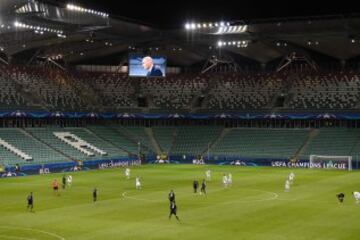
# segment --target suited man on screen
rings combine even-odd
[[[148,71],[146,76],[149,77],[162,77],[163,75],[162,71],[158,68],[159,67],[154,66],[153,59],[149,56],[147,56],[142,59],[142,64],[145,70],[146,69]]]

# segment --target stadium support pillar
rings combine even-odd
[[[317,64],[308,56],[302,55],[298,55],[298,53],[294,52],[292,52],[290,53],[282,59],[278,67],[277,68],[277,72],[279,72],[286,67],[292,63],[299,62],[304,62],[309,66],[316,71],[317,71]]]
[[[9,65],[9,62],[4,59],[1,57],[0,58],[0,62],[5,63],[3,64]]]
[[[51,63],[55,65],[57,67],[64,71],[66,71],[66,69],[62,66],[56,62],[49,58],[47,60]]]
[[[222,67],[224,66],[228,68],[230,70],[236,72],[239,70],[239,66],[238,65],[231,56],[227,55],[221,56],[220,55],[218,56],[212,55],[214,56],[210,56],[206,61],[202,69],[201,74],[203,74],[207,72],[212,69],[221,70]]]
[[[30,65],[35,58],[39,56],[40,50],[41,49],[38,49],[29,60],[27,63],[27,65]]]

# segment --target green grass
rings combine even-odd
[[[61,192],[60,197],[53,194],[50,182],[55,178],[61,179],[62,174],[57,174],[0,179],[0,239],[26,240],[33,239],[53,240],[58,239],[77,239],[81,240],[98,239],[190,239],[283,240],[347,240],[360,239],[360,204],[356,205],[351,192],[360,189],[360,172],[295,169],[296,179],[289,193],[284,193],[284,183],[290,171],[289,169],[262,168],[252,168],[221,166],[166,165],[162,166],[148,165],[131,169],[132,179],[126,180],[124,176],[124,169],[112,169],[72,173],[74,186]],[[196,178],[201,181],[207,168],[212,169],[212,181],[208,183],[208,196],[193,195],[192,190],[192,181]],[[175,218],[168,220],[169,208],[167,196],[170,189],[174,189],[181,223],[177,222]],[[222,187],[221,180],[223,172],[231,172],[233,176],[233,187],[226,189]],[[34,191],[35,213],[26,212],[26,196],[30,191]],[[135,191],[135,176],[141,176],[143,180],[143,190]],[[344,204],[339,204],[335,196],[340,190],[346,193]],[[99,191],[98,202],[92,203],[92,187],[97,187]],[[126,191],[126,197],[121,196]]]

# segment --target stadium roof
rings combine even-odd
[[[235,6],[229,1],[220,3],[195,1],[167,2],[146,2],[134,0],[125,3],[118,1],[94,1],[86,0],[73,1],[69,3],[84,9],[66,9],[69,2],[63,1],[9,0],[0,0],[0,48],[8,57],[27,54],[28,61],[36,57],[50,58],[48,57],[61,58],[69,63],[94,62],[99,61],[103,63],[118,63],[126,61],[129,52],[144,52],[167,56],[171,65],[179,65],[186,66],[201,62],[219,51],[230,54],[238,59],[262,63],[266,63],[279,58],[293,51],[300,52],[304,55],[334,59],[351,59],[360,55],[360,15],[352,14],[358,10],[349,5],[329,4],[321,8],[301,2],[282,5],[274,3],[264,3],[256,1],[245,2]],[[222,21],[229,21],[231,26],[248,25],[247,31],[233,34],[216,34],[208,30],[194,31],[185,30],[184,25],[187,21],[200,23]],[[228,42],[247,41],[246,48],[233,45],[218,48],[218,41]]]

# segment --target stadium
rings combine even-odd
[[[341,3],[316,7],[315,3],[287,5],[272,3],[246,2],[198,3],[185,1],[177,3],[130,1],[0,0],[0,239],[21,240],[155,239],[338,240],[360,239],[360,26],[360,9]]]

